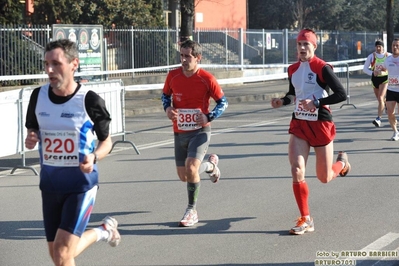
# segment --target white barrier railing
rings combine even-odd
[[[84,83],[84,86],[94,91],[102,97],[105,101],[108,112],[111,114],[110,133],[111,136],[122,136],[122,140],[114,141],[112,148],[111,153],[116,144],[123,143],[130,143],[135,150],[137,154],[140,154],[139,150],[133,142],[126,140],[126,135],[133,132],[127,132],[125,125],[125,87],[121,80],[110,80],[108,81],[94,82]]]
[[[28,87],[20,90],[9,91],[0,93],[0,110],[1,119],[8,128],[0,131],[1,145],[0,154],[0,158],[7,156],[21,154],[21,164],[12,168],[11,175],[18,169],[31,169],[37,176],[38,174],[35,168],[26,165],[25,155],[27,151],[24,144],[27,133],[25,126],[27,109],[33,88]],[[133,142],[125,139],[128,133],[125,128],[125,88],[121,80],[113,80],[111,81],[85,83],[84,86],[95,92],[105,100],[107,108],[111,115],[110,132],[111,137],[122,136],[122,140],[114,141],[111,152],[115,146],[120,143],[128,143],[134,148],[137,154],[141,154]],[[1,167],[8,169],[11,167]]]
[[[175,68],[181,66],[181,64],[175,64],[175,65],[144,68],[129,69],[117,70],[99,71],[77,72],[75,74],[76,77],[110,75],[114,74],[139,73],[146,72],[167,71]],[[201,64],[201,67],[205,69],[257,69],[284,68],[288,67],[290,64],[271,64],[249,65],[221,65],[205,64]],[[0,76],[0,81],[23,80],[29,80],[46,79],[48,78],[47,74],[33,74],[31,75],[18,75]],[[359,70],[363,69],[363,64],[367,58],[358,59],[341,61],[329,62],[335,64],[357,64],[350,67],[350,71]],[[262,79],[258,79],[257,81],[262,81]]]
[[[22,107],[22,101],[28,101],[30,96],[26,95],[29,98],[21,97],[22,91],[16,91],[8,91],[0,93],[0,110],[1,120],[3,124],[3,130],[0,130],[0,138],[2,142],[0,150],[0,157],[16,154],[24,147],[23,142],[15,136],[20,136],[22,130],[20,118],[23,114]]]

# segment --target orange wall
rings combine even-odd
[[[195,10],[196,16],[194,20],[195,28],[210,28],[215,29],[228,28],[233,29],[240,28],[247,29],[247,15],[246,4],[247,0],[196,0],[197,5],[195,6]],[[202,22],[198,21],[201,17],[202,12]]]

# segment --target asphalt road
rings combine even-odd
[[[135,133],[127,136],[127,140],[132,141],[140,151],[139,156],[129,143],[119,143],[110,155],[100,162],[100,188],[89,226],[96,227],[104,216],[111,215],[118,219],[122,236],[121,245],[113,249],[105,243],[97,243],[77,258],[77,265],[284,265],[315,265],[315,261],[322,260],[323,265],[341,262],[345,265],[398,265],[399,239],[398,187],[399,183],[397,166],[399,142],[389,141],[392,132],[384,116],[382,128],[375,128],[372,124],[376,111],[376,101],[369,85],[354,88],[351,92],[351,106],[344,103],[332,106],[337,132],[335,151],[346,150],[353,170],[344,178],[338,178],[327,184],[322,184],[315,176],[315,159],[313,150],[308,162],[306,175],[310,190],[310,210],[315,222],[315,232],[293,237],[287,233],[299,214],[292,191],[292,183],[287,155],[288,129],[292,106],[273,110],[267,100],[231,103],[224,115],[213,123],[213,133],[209,153],[219,153],[222,178],[217,184],[212,184],[204,174],[198,203],[199,223],[193,228],[178,228],[177,224],[184,212],[187,202],[186,185],[179,181],[175,171],[173,153],[173,136],[170,123],[163,112],[150,113],[126,118],[127,129]],[[51,265],[42,226],[40,194],[38,187],[38,178],[32,171],[20,169],[10,176],[9,171],[0,172],[0,194],[2,199],[0,217],[0,265]],[[32,162],[38,157],[32,152]]]

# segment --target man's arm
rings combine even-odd
[[[370,68],[372,60],[372,58],[373,54],[370,54],[367,58],[364,64],[363,68],[363,72],[368,75],[371,76],[372,76],[373,71]]]
[[[318,100],[320,105],[324,105],[335,104],[343,101],[347,99],[347,95],[344,87],[335,74],[333,70],[330,66],[327,65],[323,67],[322,72],[323,78],[327,84],[331,89],[334,93],[325,98],[317,99]]]
[[[28,130],[27,135],[25,139],[25,147],[28,149],[33,149],[39,141],[39,127],[37,119],[35,112],[39,92],[40,88],[36,88],[31,94],[27,110],[26,118],[25,122],[25,126]]]
[[[228,106],[228,102],[226,97],[224,95],[223,97],[216,101],[216,105],[210,113],[206,114],[207,117],[209,122],[210,122],[217,118],[221,116]]]

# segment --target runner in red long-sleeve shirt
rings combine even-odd
[[[188,206],[178,226],[192,226],[198,222],[198,217],[196,206],[200,185],[200,173],[207,172],[210,177],[212,182],[216,183],[220,177],[220,171],[217,166],[219,159],[216,154],[211,154],[208,158],[207,162],[202,162],[209,146],[211,133],[211,122],[222,114],[228,105],[227,101],[223,91],[213,75],[199,67],[199,63],[201,59],[202,48],[200,44],[191,40],[187,40],[181,44],[180,51],[181,67],[169,72],[165,81],[162,98],[163,106],[167,116],[173,122],[175,154],[175,161],[178,175],[180,180],[187,183],[188,201]],[[216,102],[216,106],[209,112],[211,98]]]

